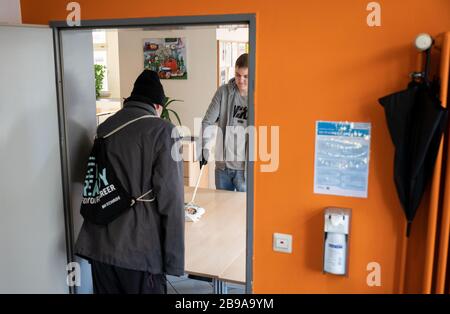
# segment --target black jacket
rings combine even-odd
[[[135,206],[106,226],[100,226],[84,221],[75,248],[76,254],[85,258],[124,268],[149,272],[155,274],[184,275],[184,204],[183,165],[181,154],[179,136],[172,124],[159,118],[138,120],[108,138],[107,147],[109,160],[124,188],[134,197],[139,197],[152,188],[157,199],[153,202],[137,202]],[[154,108],[144,103],[129,100],[122,109],[99,126],[97,132],[98,136],[104,135],[129,121],[141,116],[151,114],[156,115]]]

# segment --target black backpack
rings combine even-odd
[[[94,144],[88,161],[84,184],[80,212],[84,219],[92,223],[100,225],[107,225],[128,210],[134,206],[137,201],[150,202],[156,198],[151,194],[152,190],[137,198],[132,197],[123,187],[118,179],[112,166],[108,159],[106,147],[106,139],[110,136],[132,123],[143,118],[151,118],[156,116],[150,115],[145,115],[128,122],[109,133],[103,137],[95,137]],[[150,198],[143,199],[146,196]]]

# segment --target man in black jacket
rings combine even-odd
[[[124,103],[124,108],[108,119],[98,127],[97,136],[103,136],[130,121],[145,115],[155,115],[154,119],[142,119],[128,125],[107,139],[107,147],[108,157],[119,180],[129,194],[136,197],[140,196],[151,190],[155,201],[139,202],[106,226],[95,225],[85,220],[81,229],[76,245],[76,254],[91,261],[94,289],[94,293],[167,293],[165,274],[177,276],[184,275],[184,207],[183,164],[179,147],[179,136],[173,124],[159,118],[159,110],[165,98],[163,88],[156,72],[144,70],[135,82],[132,94]]]

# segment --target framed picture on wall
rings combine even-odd
[[[143,44],[144,56],[144,68],[152,70],[158,73],[161,79],[187,79],[187,69],[186,42],[185,38],[155,38],[151,39],[145,39]]]

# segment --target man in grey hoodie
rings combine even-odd
[[[248,114],[248,54],[244,53],[238,58],[235,65],[235,77],[226,84],[220,87],[215,94],[202,122],[202,157],[200,163],[200,167],[206,165],[210,156],[210,149],[211,143],[214,139],[210,127],[218,124],[216,140],[216,159],[215,181],[217,189],[246,192],[246,161],[248,153],[248,140],[246,135],[246,131]]]

